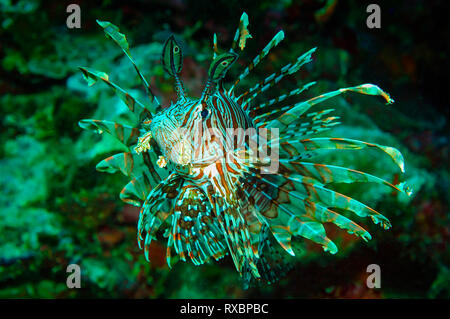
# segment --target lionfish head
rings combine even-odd
[[[204,133],[203,125],[205,121],[218,115],[217,107],[213,100],[218,86],[232,65],[238,59],[238,54],[231,52],[227,52],[219,55],[215,55],[208,71],[208,78],[201,96],[198,98],[187,97],[185,88],[180,77],[183,61],[183,56],[181,48],[172,34],[166,41],[163,47],[161,60],[163,68],[169,75],[175,79],[175,89],[177,93],[177,100],[168,107],[162,109],[153,118],[148,127],[150,133],[145,133],[154,139],[163,152],[165,159],[179,165],[186,165],[191,164],[193,160],[192,155],[194,146],[198,144],[194,140],[201,140]]]

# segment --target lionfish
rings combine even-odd
[[[397,191],[410,194],[410,189],[403,183],[395,185],[373,175],[345,167],[316,163],[311,160],[323,150],[353,150],[371,148],[387,153],[404,173],[403,155],[396,148],[345,138],[327,138],[314,136],[339,124],[338,117],[329,116],[332,110],[308,112],[314,105],[347,92],[352,92],[383,97],[389,105],[394,102],[387,93],[374,84],[366,84],[338,89],[298,103],[286,103],[287,99],[300,94],[316,83],[312,82],[257,105],[256,98],[282,80],[285,76],[294,74],[305,64],[311,61],[315,47],[244,92],[236,94],[238,85],[283,39],[285,34],[281,30],[251,62],[227,90],[224,84],[224,77],[238,57],[238,49],[243,50],[250,35],[248,28],[248,15],[243,12],[229,51],[220,54],[215,33],[213,39],[213,59],[209,67],[207,81],[200,98],[189,97],[180,77],[183,63],[182,50],[172,34],[163,45],[161,60],[163,68],[174,81],[178,100],[167,107],[162,107],[131,55],[126,37],[111,22],[97,21],[104,30],[107,37],[112,38],[129,58],[144,86],[150,102],[143,103],[109,80],[107,73],[84,67],[79,67],[90,86],[99,80],[107,84],[139,119],[136,128],[105,120],[84,119],[79,122],[80,127],[100,133],[106,132],[117,138],[128,150],[104,159],[95,167],[99,171],[111,173],[120,171],[132,180],[121,190],[120,197],[124,202],[141,207],[137,230],[137,243],[148,261],[150,242],[158,238],[166,244],[166,259],[170,268],[173,254],[183,261],[190,260],[197,266],[213,259],[219,260],[229,253],[244,283],[272,283],[283,273],[283,262],[289,254],[294,256],[293,236],[303,237],[322,246],[324,251],[335,254],[339,249],[327,236],[323,223],[331,223],[367,241],[372,237],[365,229],[338,211],[347,211],[360,217],[367,217],[385,229],[392,227],[390,221],[383,215],[357,200],[327,188],[327,184],[366,182],[383,184]]]

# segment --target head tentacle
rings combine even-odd
[[[169,75],[175,79],[175,91],[176,89],[178,99],[184,99],[186,95],[185,88],[179,74],[181,73],[183,62],[183,56],[181,48],[176,41],[174,36],[172,34],[166,41],[163,47],[161,60],[164,69]]]

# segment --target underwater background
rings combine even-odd
[[[366,25],[368,2],[327,0],[239,1],[232,0],[204,1],[185,0],[129,1],[26,1],[0,0],[0,122],[0,298],[245,298],[249,297],[294,298],[450,298],[449,209],[449,176],[448,73],[444,68],[448,63],[450,28],[443,1],[377,1],[381,8],[381,29],[369,29]],[[376,185],[345,185],[345,191],[383,214],[393,223],[388,232],[369,223],[362,224],[374,237],[368,243],[330,226],[326,230],[341,249],[336,255],[324,254],[319,246],[311,244],[305,253],[297,257],[295,266],[281,281],[271,285],[244,290],[230,257],[199,267],[179,261],[170,271],[165,262],[165,246],[152,242],[149,264],[136,244],[136,228],[139,209],[119,201],[119,192],[127,181],[125,176],[96,172],[95,165],[118,148],[118,142],[106,135],[96,135],[82,130],[77,123],[82,118],[99,118],[118,121],[127,119],[127,108],[104,84],[87,87],[77,66],[87,66],[107,72],[114,81],[142,100],[145,94],[139,87],[139,79],[119,47],[106,38],[96,19],[113,22],[127,36],[133,56],[164,106],[176,97],[170,78],[165,74],[159,61],[163,43],[172,32],[177,36],[185,55],[182,78],[191,95],[200,96],[212,55],[213,32],[218,34],[220,48],[228,48],[243,10],[249,15],[251,37],[240,59],[249,62],[280,29],[285,30],[286,38],[249,77],[249,83],[256,83],[309,49],[318,46],[313,61],[287,82],[293,88],[303,81],[318,81],[308,94],[314,96],[327,91],[363,83],[374,83],[390,93],[395,103],[387,107],[379,98],[347,94],[322,103],[321,108],[335,108],[343,123],[327,135],[354,138],[395,147],[404,155],[407,181],[415,193],[407,197]],[[397,171],[375,152],[356,151],[334,158],[331,152],[326,159],[337,166],[355,162],[359,168],[392,182],[399,178]],[[66,6],[75,2],[81,7],[81,29],[68,29]],[[66,285],[68,264],[81,265],[81,289],[69,289]],[[378,264],[381,269],[381,288],[369,289],[366,284],[369,264]],[[241,65],[231,68],[229,78],[238,75]]]

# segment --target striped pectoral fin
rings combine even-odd
[[[204,247],[203,251],[207,253],[211,256],[216,260],[219,260],[224,257],[227,253],[227,248],[224,242],[223,235],[218,226],[217,222],[214,218],[208,219],[202,216],[200,222],[199,220],[196,224],[197,231],[203,235],[202,240],[199,241],[202,247]]]
[[[386,229],[390,227],[390,223],[387,218],[365,205],[346,196],[325,188],[319,183],[308,177],[288,177],[280,175],[265,175],[253,174],[259,182],[254,181],[252,185],[269,199],[272,205],[261,208],[261,214],[265,217],[276,240],[287,252],[293,255],[293,251],[291,243],[292,236],[297,234],[321,244],[327,250],[335,252],[335,245],[327,239],[316,224],[309,222],[332,223],[351,234],[355,234],[367,242],[372,236],[363,228],[348,218],[328,208],[333,207],[351,211],[362,217],[370,217],[376,224],[380,224]],[[307,227],[303,230],[294,230],[304,223],[313,227],[313,231]],[[298,226],[294,229],[290,227],[291,222]],[[266,184],[266,191],[262,191],[262,184]],[[270,196],[265,192],[271,192]],[[271,187],[272,191],[268,191]]]
[[[322,246],[323,250],[332,254],[336,254],[338,250],[337,246],[327,237],[325,229],[322,223],[314,221],[301,221],[297,216],[292,216],[288,224],[289,230],[292,234],[306,238]]]
[[[393,103],[393,99],[390,98],[389,94],[380,89],[378,86],[371,84],[364,84],[357,86],[353,87],[343,88],[330,92],[320,95],[306,101],[297,104],[291,109],[286,112],[276,119],[270,122],[266,127],[275,127],[282,128],[287,126],[296,120],[313,106],[324,101],[336,96],[340,95],[346,92],[354,92],[369,95],[380,95],[387,101],[387,105]]]
[[[84,119],[79,122],[79,126],[84,129],[93,131],[101,134],[105,132],[110,134],[119,140],[123,145],[128,146],[138,143],[138,137],[145,132],[136,128],[105,120]]]
[[[280,143],[281,149],[280,155],[283,156],[283,155],[291,157],[299,156],[304,152],[322,150],[344,150],[370,148],[375,148],[387,153],[404,173],[404,162],[402,154],[395,148],[351,139],[341,138],[311,138],[309,139],[284,141]]]
[[[321,205],[315,205],[315,209],[314,216],[319,222],[326,223],[326,222],[334,224],[340,228],[347,231],[350,234],[354,234],[362,238],[366,241],[370,240],[372,235],[368,232],[362,227],[353,221],[348,218],[329,209]],[[310,202],[308,205],[313,206],[313,203]]]
[[[153,238],[160,227],[169,216],[171,216],[171,208],[175,200],[177,192],[181,184],[182,180],[174,174],[171,174],[154,188],[149,192],[141,209],[140,212],[138,224],[137,238],[139,246],[142,250],[143,235],[146,234],[144,246],[146,257],[148,260],[148,252],[151,239]]]
[[[304,177],[299,178],[294,175],[293,177],[287,177],[279,175],[274,175],[263,177],[260,174],[260,178],[268,184],[278,189],[280,193],[284,193],[290,198],[290,202],[298,203],[298,207],[305,217],[312,218],[320,222],[330,222],[334,223],[339,227],[345,229],[350,233],[356,234],[366,240],[370,239],[370,234],[361,227],[349,219],[329,209],[328,207],[334,207],[351,211],[361,217],[371,217],[376,223],[380,223],[386,229],[390,227],[389,220],[369,207],[351,198],[326,188],[312,178]],[[293,182],[286,185],[286,180]],[[289,187],[284,186],[289,184]]]
[[[243,266],[256,278],[260,278],[260,274],[257,267],[257,258],[254,253],[250,234],[248,230],[248,226],[242,215],[238,212],[235,217],[233,214],[227,216],[231,217],[231,226],[234,233],[234,241],[238,248],[241,255],[241,270]]]
[[[201,219],[204,216],[200,216],[195,224],[195,232],[202,235],[196,237],[193,243],[193,247],[198,251],[198,255],[200,259],[199,265],[207,261],[212,257],[216,260],[219,260],[225,256],[227,252],[226,246],[223,242],[222,235],[217,227],[213,227],[212,222],[206,223],[202,222]]]
[[[289,254],[293,255],[293,253],[290,235],[303,237],[312,241],[322,246],[325,251],[335,254],[338,250],[337,246],[328,238],[322,223],[317,221],[313,218],[301,213],[303,210],[301,206],[303,204],[295,203],[289,205],[279,203],[281,204],[277,204],[278,208],[278,217],[268,220],[271,230],[276,230],[273,234],[279,243]]]
[[[133,97],[128,93],[124,90],[109,80],[108,74],[91,68],[84,67],[80,67],[84,77],[90,86],[94,84],[99,80],[103,81],[105,83],[114,90],[116,94],[125,104],[138,118],[141,122],[145,119],[151,119],[153,116],[149,109],[143,104]]]
[[[242,185],[241,181],[236,181],[237,185],[239,201],[235,205],[228,204],[224,202],[220,195],[213,194],[215,205],[215,211],[217,215],[217,224],[220,229],[229,252],[233,260],[235,267],[245,281],[246,275],[251,274],[255,279],[260,277],[256,263],[258,259],[258,236],[261,225],[252,206],[248,206],[243,200],[245,196],[244,194],[245,190],[241,189]]]
[[[139,217],[137,233],[137,239],[138,245],[140,249],[145,249],[146,259],[148,261],[148,252],[151,241],[162,224],[167,218],[170,214],[159,214],[156,212],[157,208],[161,203],[164,200],[159,198],[154,197],[154,201],[150,203],[147,199],[151,198],[156,191],[149,194],[149,195],[141,208]]]
[[[142,82],[147,94],[152,102],[152,111],[155,112],[159,109],[160,105],[159,102],[153,93],[148,82],[140,71],[131,55],[128,42],[125,35],[119,32],[119,28],[115,25],[107,21],[96,20],[99,25],[103,28],[106,36],[111,38],[122,50],[129,59],[136,71]]]
[[[289,253],[290,255],[295,256],[295,254],[292,248],[291,239],[292,241],[292,233],[291,233],[289,228],[283,225],[270,225],[270,230],[274,236],[277,241],[285,251]]]
[[[384,216],[378,212],[356,200],[332,190],[325,188],[323,184],[319,183],[314,178],[302,176],[300,178],[295,175],[290,176],[274,175],[263,175],[254,174],[257,178],[273,189],[277,192],[272,191],[273,194],[277,194],[277,205],[282,201],[287,202],[297,208],[303,213],[297,213],[297,216],[303,216],[307,218],[313,218],[321,222],[332,222],[344,229],[361,237],[365,240],[370,239],[370,235],[366,231],[350,220],[329,209],[331,207],[337,208],[355,213],[358,217],[370,217],[375,224],[379,224],[385,229],[389,229],[391,225],[390,221]]]
[[[293,256],[295,255],[291,246],[291,239],[292,235],[289,231],[284,222],[273,222],[273,219],[278,217],[279,211],[278,207],[281,204],[273,198],[277,197],[278,192],[271,191],[270,194],[266,193],[272,184],[262,182],[261,176],[251,172],[246,173],[247,179],[241,185],[243,192],[256,208],[257,210],[258,219],[262,225],[268,222],[270,230],[274,237],[284,250]]]
[[[389,155],[399,168],[404,172],[404,160],[402,154],[395,148],[372,143],[365,142],[357,140],[342,138],[313,138],[308,140],[302,141],[307,149],[308,147],[304,144],[308,144],[315,149],[353,149],[374,148],[378,149]]]
[[[224,239],[227,245],[235,266],[242,277],[246,272],[250,272],[256,279],[260,277],[257,266],[256,267],[257,258],[254,253],[254,250],[252,245],[251,236],[248,230],[248,226],[243,218],[240,214],[234,207],[231,206],[220,212],[217,221],[218,219],[219,224],[224,235]]]
[[[307,183],[296,184],[296,191],[303,196],[306,196],[308,203],[318,203],[322,206],[327,207],[333,207],[353,212],[360,217],[370,217],[375,224],[379,224],[385,229],[389,229],[391,225],[390,221],[384,216],[368,206],[352,198],[324,187],[320,185]]]
[[[168,214],[159,214],[159,216],[148,216],[145,235],[145,239],[142,238],[142,233],[138,231],[138,245],[140,249],[144,248],[144,255],[147,261],[150,262],[149,254],[150,252],[150,245],[152,241],[156,238],[155,235],[158,230],[164,222],[165,220],[168,216]]]
[[[139,248],[144,250],[144,254],[147,261],[150,262],[149,254],[151,241],[156,238],[156,233],[161,227],[170,215],[169,213],[160,211],[153,215],[149,214],[145,215],[145,218],[140,218],[138,225],[137,239]],[[145,238],[143,238],[143,234],[145,234]]]
[[[362,238],[366,241],[370,240],[371,238],[370,234],[363,228],[348,218],[333,211],[324,205],[322,203],[318,198],[311,198],[295,191],[288,192],[292,198],[296,198],[300,200],[299,207],[300,211],[303,211],[304,215],[317,221],[323,223],[329,222],[334,224],[340,228],[346,230],[350,234],[354,234]],[[380,215],[384,221],[384,225],[390,225],[389,221],[379,213],[375,212],[375,214],[370,214],[371,217],[381,220]],[[282,187],[280,191],[285,191]],[[279,241],[281,245],[280,239]]]
[[[251,184],[251,186],[259,191],[271,203],[260,208],[260,212],[271,228],[275,230],[274,236],[280,244],[288,253],[292,254],[289,234],[306,238],[311,240],[321,245],[323,249],[333,254],[337,252],[337,247],[326,235],[325,230],[320,222],[315,221],[313,216],[308,216],[302,206],[304,201],[291,195],[293,188],[292,184],[288,183],[280,187],[267,180],[259,178],[260,182]],[[271,189],[271,196],[267,193]],[[277,194],[275,198],[273,194]],[[267,185],[264,187],[261,185]]]
[[[280,168],[286,171],[294,172],[300,175],[311,177],[319,181],[324,184],[333,183],[331,182],[340,183],[370,182],[389,186],[395,190],[409,195],[408,187],[404,184],[399,184],[396,186],[380,178],[373,175],[352,169],[338,166],[304,162],[295,161],[295,160],[280,159]]]
[[[188,184],[181,189],[174,206],[174,211],[169,239],[168,247],[173,247],[176,253],[180,256],[181,260],[186,261],[188,257],[196,266],[204,263],[212,257],[217,260],[221,258],[226,254],[226,250],[220,230],[213,214],[212,209],[206,197],[201,190],[190,184]]]
[[[322,223],[329,222],[336,225],[342,229],[347,230],[348,233],[357,235],[367,241],[371,238],[370,234],[360,226],[351,220],[331,210],[325,205],[323,205],[321,201],[322,197],[316,197],[306,196],[297,190],[297,186],[294,190],[288,190],[283,187],[279,187],[280,192],[285,192],[290,197],[292,202],[298,202],[296,216],[303,216],[303,218],[310,218]],[[283,240],[283,235],[286,236],[288,232],[283,232],[273,233],[281,245],[284,247]],[[374,216],[380,221],[380,216],[390,225],[389,221],[379,213],[375,212],[375,214],[370,214],[371,217]],[[290,237],[286,237],[286,242],[288,242],[290,248]],[[287,230],[286,227],[277,226],[282,230]],[[277,228],[271,227],[272,230]],[[285,248],[288,252],[290,251]]]

